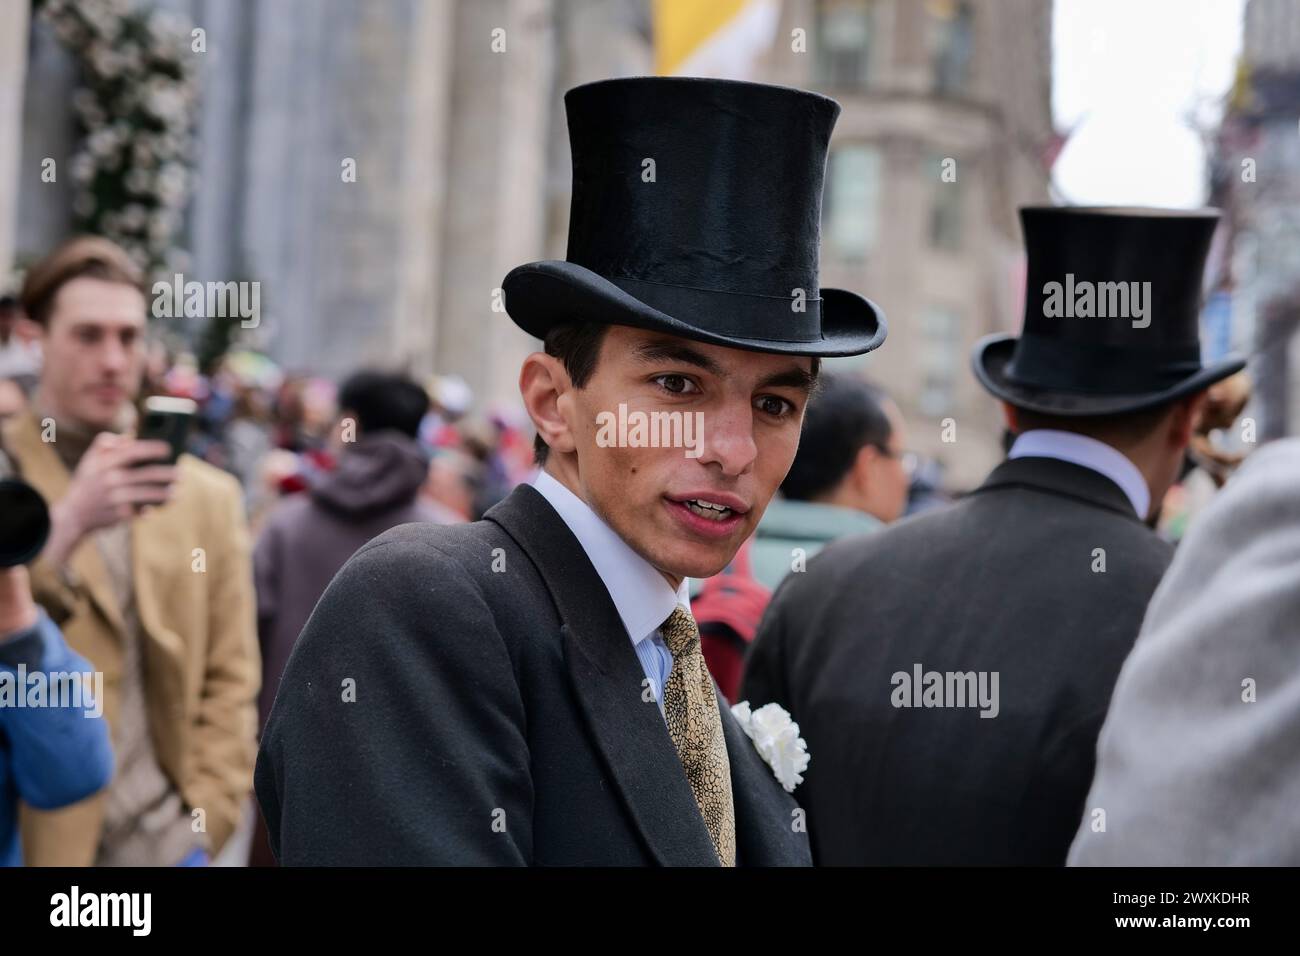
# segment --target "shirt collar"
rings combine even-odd
[[[1046,457],[1064,461],[1088,468],[1110,479],[1125,493],[1140,520],[1145,520],[1150,508],[1150,491],[1143,476],[1135,464],[1121,452],[1106,443],[1081,434],[1051,429],[1035,429],[1023,433],[1017,438],[1008,454],[1008,459],[1027,457]]]
[[[553,507],[578,540],[605,586],[633,644],[652,636],[679,604],[689,608],[688,580],[684,578],[675,592],[660,572],[638,554],[581,499],[554,477],[541,469],[531,484]]]

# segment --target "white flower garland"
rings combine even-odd
[[[119,243],[145,270],[161,272],[184,266],[187,255],[175,246],[190,190],[196,148],[192,125],[197,99],[197,78],[185,25],[169,11],[143,8],[132,0],[36,0],[36,13],[80,62],[83,77],[71,100],[84,135],[69,164],[76,191],[72,206],[78,230],[103,235]]]

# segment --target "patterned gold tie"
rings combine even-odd
[[[717,701],[701,648],[698,628],[689,610],[679,605],[661,627],[662,638],[673,656],[672,669],[664,687],[663,702],[668,730],[713,843],[723,866],[735,866],[735,826],[729,763]]]

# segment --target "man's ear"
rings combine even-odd
[[[1172,445],[1182,448],[1188,445],[1201,419],[1208,397],[1208,391],[1202,391],[1175,402],[1175,409],[1170,421],[1169,439]]]
[[[1005,426],[1012,434],[1019,434],[1019,429],[1017,417],[1017,408],[1006,401],[1001,402]]]
[[[13,328],[15,334],[20,341],[30,342],[42,339],[45,334],[48,322],[44,325],[36,322],[27,317],[25,312],[19,311],[16,317]]]
[[[569,453],[575,451],[576,445],[571,428],[563,413],[561,400],[573,387],[562,360],[541,352],[534,352],[524,360],[520,373],[519,388],[526,409],[538,433],[553,453]]]
[[[867,496],[871,481],[871,468],[883,454],[874,445],[866,444],[859,449],[850,470],[850,474],[855,492],[860,496]]]

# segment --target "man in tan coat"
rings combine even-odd
[[[62,246],[29,271],[22,294],[23,310],[40,328],[45,364],[30,409],[6,423],[2,439],[18,471],[51,502],[52,532],[45,550],[32,567],[33,590],[61,624],[69,644],[104,673],[104,705],[115,747],[116,773],[108,789],[71,807],[51,812],[22,808],[23,860],[30,865],[195,865],[211,859],[232,834],[252,782],[259,673],[248,534],[237,481],[188,455],[166,466],[167,445],[130,436],[142,376],[147,305],[142,275],[123,250],[105,239],[82,237]]]

